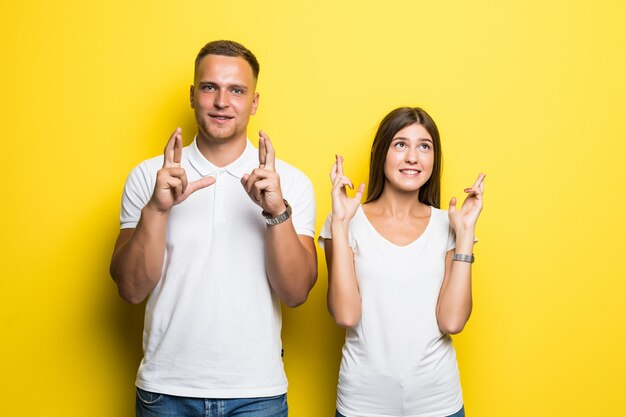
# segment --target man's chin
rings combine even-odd
[[[235,133],[230,130],[220,129],[211,129],[202,132],[204,137],[208,139],[210,142],[219,143],[226,143],[232,141],[236,137]]]

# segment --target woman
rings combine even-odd
[[[449,212],[440,209],[441,148],[438,130],[432,118],[421,108],[397,108],[383,119],[376,134],[371,153],[368,195],[365,204],[359,205],[365,186],[361,183],[353,199],[347,196],[346,187],[354,188],[343,172],[342,158],[338,156],[331,172],[332,188],[332,212],[321,231],[320,244],[324,248],[329,272],[328,307],[337,324],[347,329],[338,386],[337,416],[354,417],[410,416],[419,417],[465,416],[455,352],[449,335],[459,333],[469,318],[472,306],[471,289],[471,268],[475,226],[482,207],[484,175],[480,175],[472,187],[465,189],[467,196],[461,208],[456,208],[456,198],[451,199]]]

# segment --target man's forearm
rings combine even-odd
[[[266,267],[270,283],[283,303],[293,308],[305,302],[317,278],[317,259],[313,239],[307,236],[300,236],[296,233],[291,219],[280,224],[267,227],[266,238]]]
[[[125,301],[135,304],[142,302],[157,284],[160,278],[164,259],[168,214],[159,212],[146,206],[142,211],[141,217],[135,229],[122,230],[112,258],[110,271],[113,278],[117,284],[120,295]]]

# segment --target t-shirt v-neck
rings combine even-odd
[[[430,214],[426,226],[417,238],[414,239],[410,242],[404,245],[401,245],[393,242],[382,234],[376,228],[370,220],[365,213],[363,209],[363,205],[360,205],[357,211],[356,215],[362,216],[364,223],[368,225],[374,233],[374,235],[378,237],[390,245],[397,248],[407,248],[411,246],[416,244],[426,236],[429,231],[430,227],[432,223],[433,215],[433,209],[434,208],[430,207]]]

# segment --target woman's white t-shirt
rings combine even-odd
[[[457,412],[463,404],[457,361],[451,338],[440,331],[436,318],[436,304],[444,275],[446,253],[455,247],[455,234],[448,221],[447,211],[431,208],[431,215],[426,228],[420,238],[405,246],[395,245],[379,234],[359,207],[349,226],[349,243],[354,253],[355,267],[362,303],[362,315],[359,324],[347,330],[339,377],[337,405],[338,411],[347,417],[388,417],[392,416],[443,417]],[[320,246],[331,236],[329,216],[320,233]]]

